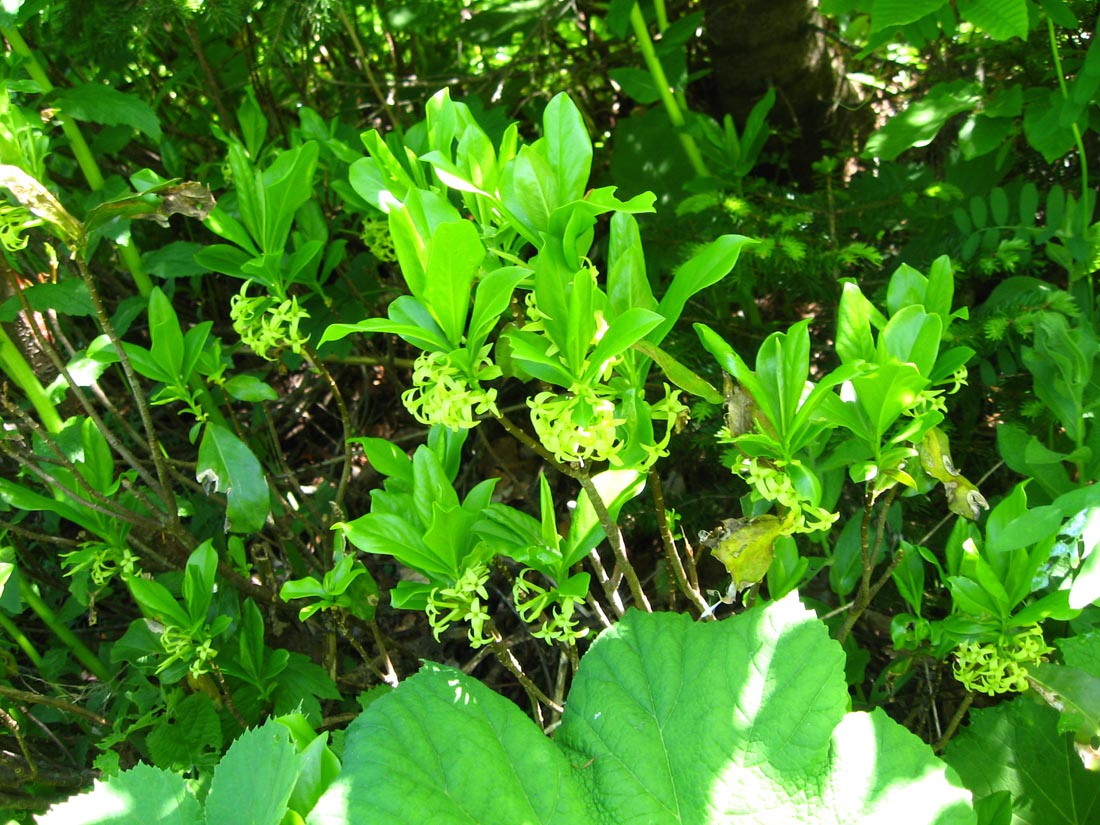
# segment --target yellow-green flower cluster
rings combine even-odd
[[[531,410],[532,424],[541,443],[561,462],[567,464],[581,464],[606,460],[614,464],[621,463],[617,456],[624,443],[617,435],[617,427],[624,423],[626,419],[616,418],[614,402],[600,391],[606,393],[606,388],[576,383],[567,394],[541,392],[527,402]]]
[[[1046,644],[1040,627],[1036,624],[1028,627],[1009,637],[994,643],[967,642],[959,646],[956,651],[956,661],[953,668],[955,678],[969,691],[984,693],[991,696],[1011,692],[1021,692],[1027,689],[1027,666],[1040,663],[1053,649]]]
[[[499,415],[496,403],[496,388],[483,388],[480,382],[498,377],[502,373],[489,359],[490,346],[486,346],[480,352],[471,377],[468,370],[455,363],[457,353],[446,353],[441,351],[423,352],[415,361],[411,388],[402,394],[403,404],[417,420],[426,425],[440,424],[453,430],[473,428],[478,422],[473,416],[488,414]]]
[[[361,233],[364,244],[375,258],[383,262],[395,262],[397,258],[392,237],[389,230],[387,218],[377,218],[364,220]]]
[[[956,394],[963,386],[967,386],[968,371],[965,366],[956,370],[949,380],[950,386],[937,389],[927,389],[919,393],[913,405],[906,410],[906,414],[913,417],[932,411],[937,411],[946,414],[946,396]]]
[[[489,568],[482,562],[467,568],[453,587],[437,587],[429,593],[426,613],[434,636],[438,642],[441,634],[457,621],[466,621],[469,625],[467,636],[471,645],[475,649],[491,643],[493,639],[487,635],[485,626],[490,617],[486,605],[488,595],[485,586],[489,578]]]
[[[247,280],[240,292],[231,299],[230,314],[234,329],[245,343],[257,354],[268,360],[275,360],[284,348],[289,348],[295,353],[300,353],[309,338],[300,331],[300,323],[309,317],[308,312],[298,304],[296,296],[281,300],[272,296],[249,297],[247,292],[252,282]]]
[[[811,533],[828,529],[838,520],[839,514],[831,512],[815,504],[798,492],[789,474],[783,470],[787,464],[782,461],[767,463],[755,457],[745,459],[733,470],[750,484],[761,498],[779,504],[788,510],[784,521],[789,525],[788,533]]]
[[[121,574],[124,580],[131,578],[138,574],[138,560],[134,553],[126,546],[100,541],[88,541],[80,545],[80,549],[62,555],[62,562],[66,569],[66,575],[73,576],[83,570],[87,570],[90,579],[95,587],[101,588],[111,581],[116,575]]]
[[[533,637],[543,639],[548,645],[558,640],[571,645],[588,634],[588,628],[578,629],[578,620],[574,617],[576,606],[584,601],[582,597],[564,594],[554,589],[549,590],[527,580],[526,576],[532,570],[526,569],[517,578],[513,586],[513,599],[517,612],[523,621],[529,624],[535,623],[546,610],[550,610],[550,618],[542,620],[537,629],[531,632]]]
[[[158,674],[176,660],[188,661],[188,670],[195,679],[213,669],[209,665],[219,652],[212,647],[213,640],[208,638],[199,643],[188,633],[174,625],[166,625],[160,637],[161,646],[169,656],[157,669]]]

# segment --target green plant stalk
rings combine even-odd
[[[92,152],[75,120],[60,111],[56,117],[70,143],[75,158],[90,188],[98,192],[105,185],[105,181]],[[0,27],[0,32],[9,43],[16,54],[25,59],[28,73],[35,82],[39,84],[43,94],[47,94],[55,88],[34,54],[15,27]],[[140,251],[131,243],[117,245],[121,257],[131,274],[141,295],[148,295],[153,285],[141,262]]]
[[[673,127],[677,130],[678,137],[688,159],[697,175],[701,177],[710,177],[709,171],[691,135],[684,131],[686,123],[683,110],[671,90],[669,82],[657,55],[642,13],[636,2],[631,9],[631,24],[644,60],[654,82]]]
[[[663,35],[670,25],[665,0],[654,0],[654,6],[658,33]],[[685,93],[683,89],[676,89],[673,93],[677,102],[684,111],[689,109]]]
[[[4,330],[0,327],[0,368],[16,386],[18,386],[37,412],[43,426],[49,433],[58,433],[62,428],[62,419],[45,389],[19,349]]]
[[[1070,96],[1063,69],[1057,42],[1053,21],[1047,15],[1046,20],[1053,64],[1061,95],[1064,100],[1068,101]],[[1088,162],[1081,132],[1075,120],[1071,125],[1071,129],[1078,154],[1081,171],[1081,186],[1082,206],[1086,205],[1089,194],[1088,183],[1089,179]],[[1088,298],[1088,311],[1090,319],[1095,320],[1096,309],[1093,278],[1091,273],[1087,276]],[[1091,212],[1081,209],[1082,237],[1087,239]],[[1078,472],[1084,467],[1079,463]],[[1078,450],[1082,444],[1077,444]]]
[[[42,599],[36,591],[22,576],[19,585],[19,591],[22,599],[54,634],[90,672],[103,682],[110,681],[111,675],[107,668],[96,656],[65,624],[60,621],[55,613]]]
[[[43,663],[43,658],[28,638],[3,611],[0,611],[0,626],[22,650],[35,667],[41,670]]]

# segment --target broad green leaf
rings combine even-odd
[[[319,149],[316,141],[307,141],[300,146],[280,153],[274,162],[256,178],[256,183],[262,230],[256,239],[264,253],[281,253],[285,248],[293,220],[298,209],[312,197],[313,191],[312,181],[318,158]]]
[[[614,313],[620,314],[633,307],[655,310],[657,306],[646,273],[645,256],[636,219],[628,213],[617,212],[611,217],[608,259],[607,290],[609,306]]]
[[[269,720],[261,727],[246,731],[234,742],[214,771],[205,805],[206,825],[280,825],[299,774],[299,755],[291,743],[288,729],[274,720]]]
[[[792,597],[718,623],[695,623],[687,615],[629,612],[617,626],[601,635],[583,658],[555,739],[544,737],[519,709],[456,669],[432,664],[371,704],[349,728],[342,772],[310,816],[311,825],[382,821],[398,823],[653,823],[860,823],[905,821],[919,807],[923,821],[946,825],[975,825],[968,793],[923,743],[880,712],[848,714],[842,651],[819,621]]]
[[[191,553],[185,566],[183,588],[184,601],[190,616],[192,626],[200,624],[205,620],[207,612],[214,590],[218,559],[217,551],[213,547],[212,540],[207,539]]]
[[[916,21],[938,10],[950,0],[873,0],[871,16],[872,22],[872,31],[878,31],[890,28],[897,28]]]
[[[1089,739],[1100,736],[1100,678],[1079,668],[1047,663],[1040,664],[1028,667],[1028,680],[1031,687],[1036,690],[1045,701],[1062,715],[1058,730],[1078,733],[1078,739]]]
[[[202,809],[183,776],[139,762],[135,767],[105,781],[96,780],[91,790],[54,805],[44,814],[36,818],[40,825],[148,825],[152,818],[160,825],[206,825]]]
[[[392,556],[406,566],[420,571],[429,577],[444,578],[454,573],[453,567],[437,556],[423,541],[423,528],[415,527],[394,514],[370,512],[350,522],[334,524],[334,529],[341,529],[352,544],[364,552]]]
[[[256,403],[264,401],[273,401],[278,400],[279,396],[275,389],[255,375],[241,373],[233,376],[224,383],[223,388],[228,396],[237,400]]]
[[[570,98],[564,93],[558,93],[547,105],[543,113],[543,138],[538,142],[557,179],[557,192],[560,204],[581,199],[584,195],[591,167],[593,151],[591,142],[581,114]]]
[[[958,6],[961,17],[986,33],[995,40],[1006,40],[1014,37],[1026,39],[1028,34],[1028,0],[959,0]]]
[[[487,275],[478,283],[475,294],[473,311],[470,320],[467,347],[475,351],[480,349],[494,326],[508,307],[515,289],[519,282],[530,275],[529,269],[517,266],[510,266],[497,269]]]
[[[909,105],[907,109],[894,117],[882,128],[868,139],[864,154],[868,157],[876,157],[886,161],[894,160],[903,152],[911,148],[929,145],[950,117],[962,112],[971,110],[982,101],[982,91],[979,84],[963,79],[937,85],[922,99]],[[901,0],[906,7],[912,8],[920,4]]]
[[[755,366],[755,375],[773,413],[771,419],[781,439],[787,434],[798,409],[799,403],[806,390],[806,382],[808,378],[810,349],[808,328],[809,320],[796,323],[785,333],[775,332],[768,336],[758,349]],[[754,395],[754,399],[763,407],[765,403]]]
[[[865,296],[854,282],[846,282],[843,287],[838,310],[837,333],[835,349],[842,362],[846,364],[855,363],[863,360],[870,361],[874,359],[875,345],[871,327],[881,328],[887,322],[880,312]]]
[[[202,271],[209,271],[241,278],[245,277],[242,267],[255,257],[244,250],[227,244],[212,244],[201,249],[194,253],[194,259]]]
[[[915,366],[922,376],[928,378],[936,362],[944,325],[938,315],[927,314],[922,305],[909,305],[894,314],[880,333],[878,348],[882,361],[889,362],[890,358]]]
[[[249,447],[228,429],[218,424],[207,423],[199,448],[196,478],[201,484],[211,484],[216,491],[224,493],[227,498],[226,531],[246,533],[260,531],[270,511],[270,494],[262,466]]]
[[[387,477],[400,479],[411,486],[413,479],[413,471],[412,462],[407,453],[391,441],[381,438],[364,437],[349,440],[352,442],[360,444],[369,462],[374,469]]]
[[[610,324],[589,356],[590,366],[587,373],[594,379],[602,369],[605,362],[609,359],[614,358],[645,337],[648,332],[665,320],[660,315],[647,309],[633,308],[611,320]]]
[[[540,233],[547,232],[551,213],[565,201],[559,195],[557,177],[549,162],[529,145],[521,148],[519,154],[502,171],[500,185],[501,200],[511,216],[518,222],[516,228],[537,246],[541,246]]]
[[[422,300],[442,329],[453,349],[459,346],[464,332],[471,299],[470,290],[485,252],[476,226],[470,220],[438,225],[430,242]]]
[[[739,235],[727,234],[708,244],[675,270],[672,282],[658,305],[657,312],[666,319],[646,336],[646,340],[656,345],[660,344],[679,318],[688,300],[701,290],[716,283],[727,275],[736,263],[742,250],[747,246],[759,243],[754,239]]]
[[[1071,735],[1057,733],[1059,714],[1054,710],[1025,697],[993,707],[971,710],[969,724],[951,741],[944,758],[958,773],[977,801],[1004,790],[1014,797],[1012,825],[1059,823],[1079,825],[1095,822],[1100,812],[1100,778],[1085,770],[1075,752]]]
[[[196,692],[182,699],[160,718],[146,740],[152,760],[159,766],[168,767],[180,772],[191,770],[193,766],[214,761],[221,750],[223,743],[221,724],[218,718],[218,712],[209,696],[201,692]]]
[[[81,438],[83,449],[83,459],[77,463],[83,477],[97,492],[109,495],[114,485],[114,457],[111,448],[102,432],[91,418],[85,418],[81,423]]]
[[[135,577],[127,580],[127,584],[139,607],[148,617],[164,624],[172,624],[182,628],[187,628],[191,622],[187,613],[168,589],[156,581]]]
[[[346,825],[373,822],[416,825],[434,823],[494,825],[580,823],[588,821],[589,811],[568,760],[515,705],[457,669],[427,663],[421,671],[372,703],[348,729],[343,772],[323,796],[309,818],[310,825]]]
[[[177,382],[187,379],[182,374],[184,354],[184,337],[179,325],[177,316],[169,300],[159,287],[154,287],[150,294],[148,308],[151,344],[150,352],[164,374],[173,378]]]
[[[122,125],[134,128],[156,141],[161,141],[161,128],[154,110],[137,96],[119,91],[102,83],[94,82],[75,86],[65,91],[56,101],[57,107],[65,114],[77,120],[104,125]]]

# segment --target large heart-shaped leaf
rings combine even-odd
[[[925,823],[975,823],[968,792],[927,746],[881,712],[848,714],[843,654],[824,626],[793,597],[718,623],[696,623],[685,615],[628,613],[618,625],[602,634],[581,662],[556,739],[547,739],[518,708],[456,669],[431,664],[371,705],[348,730],[343,772],[310,816],[312,825],[385,822],[510,823],[855,823],[911,821],[916,809]]]

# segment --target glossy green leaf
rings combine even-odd
[[[228,429],[218,424],[207,423],[199,449],[196,478],[200,483],[212,485],[213,489],[227,496],[226,531],[246,533],[260,531],[270,511],[270,494],[262,466],[249,447]]]
[[[659,345],[675,324],[689,299],[703,289],[716,283],[727,275],[735,265],[742,250],[747,246],[759,243],[754,239],[740,235],[723,235],[705,246],[687,261],[676,268],[671,284],[659,303],[657,311],[665,320],[645,337],[652,344]]]
[[[557,195],[560,203],[582,199],[586,190],[591,167],[593,152],[591,141],[579,110],[566,93],[558,93],[546,106],[543,113],[543,137],[539,143],[557,181]]]
[[[184,357],[184,337],[176,314],[169,300],[159,287],[154,287],[150,294],[148,312],[149,317],[151,345],[150,354],[160,367],[162,374],[171,377],[173,381],[177,382],[187,379],[181,374]]]
[[[609,306],[614,313],[620,314],[633,307],[656,310],[657,306],[646,272],[645,256],[637,221],[631,214],[617,212],[611,217],[608,259],[607,290]]]
[[[171,624],[181,628],[187,628],[190,624],[189,616],[169,590],[158,582],[135,577],[128,580],[127,584],[136,601],[144,614],[164,624]]]
[[[453,349],[459,346],[464,333],[471,300],[470,290],[479,267],[485,255],[485,249],[481,242],[477,228],[470,220],[438,225],[430,241],[423,291],[421,298],[439,325]]]

